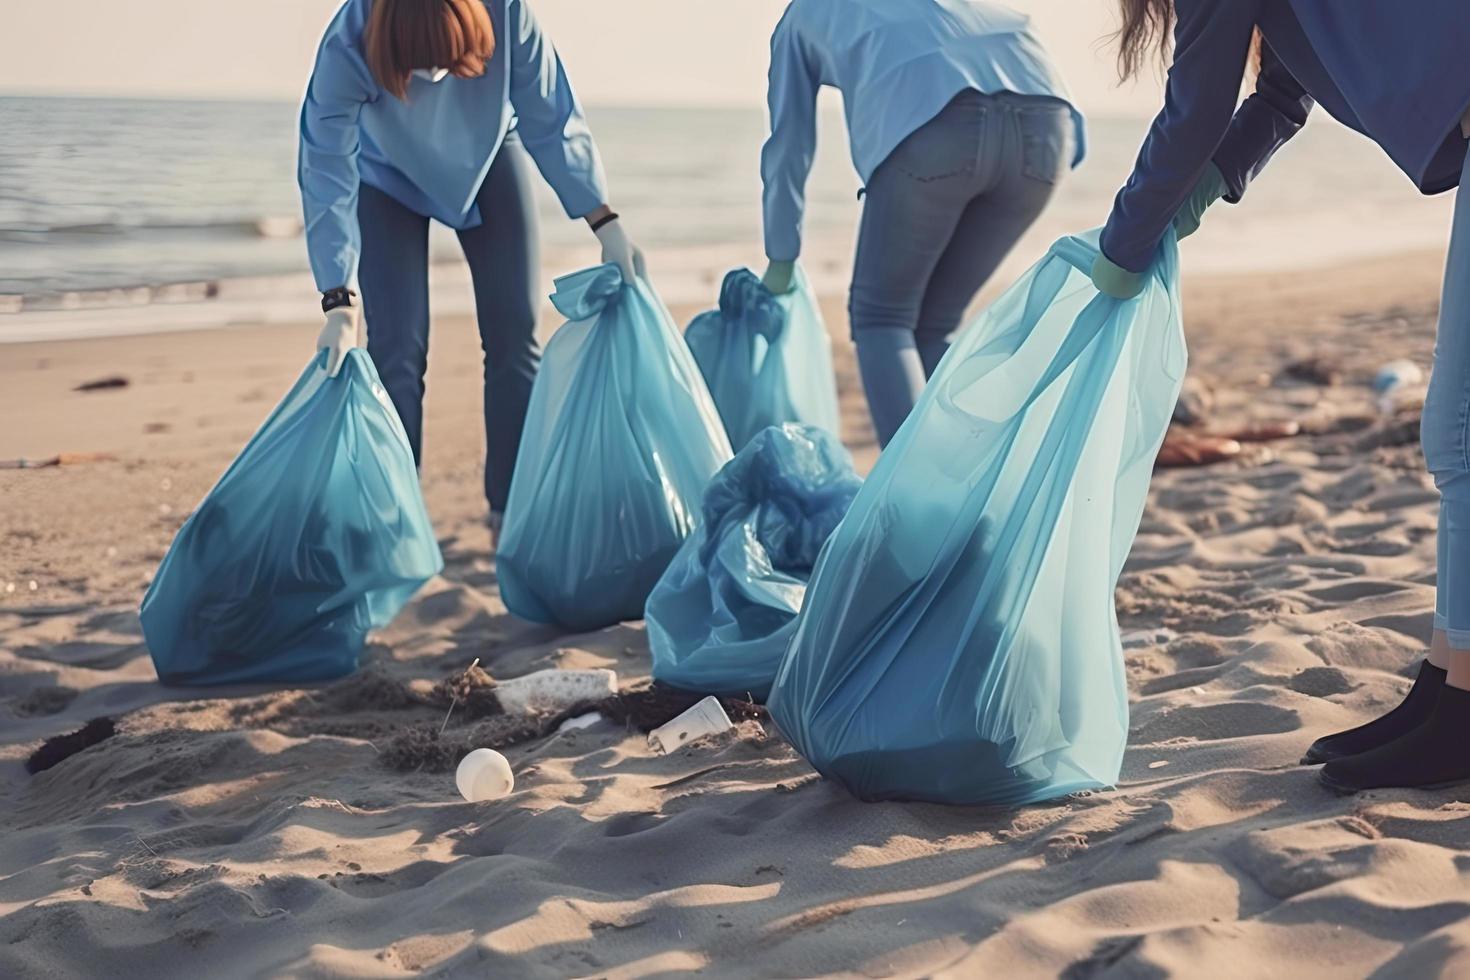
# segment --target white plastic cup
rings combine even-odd
[[[1381,414],[1392,415],[1400,409],[1422,404],[1424,383],[1424,372],[1412,361],[1401,359],[1384,364],[1376,374],[1372,386],[1377,396],[1378,408]]]
[[[466,755],[458,765],[455,777],[458,790],[467,801],[474,803],[497,800],[508,796],[514,788],[514,776],[509,763],[505,756],[496,750],[488,748],[478,748]]]
[[[650,746],[660,753],[666,754],[697,739],[733,729],[733,725],[716,696],[708,696],[671,721],[650,733],[648,739]]]
[[[1392,387],[1399,386],[1415,385],[1423,382],[1423,372],[1415,362],[1404,359],[1400,359],[1385,364],[1377,371],[1373,384],[1374,390],[1380,394]]]

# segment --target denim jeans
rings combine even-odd
[[[1455,207],[1444,282],[1431,378],[1422,417],[1422,445],[1427,465],[1441,494],[1438,529],[1435,628],[1446,633],[1451,649],[1470,650],[1470,155],[1467,158]]]
[[[969,304],[1014,245],[1044,209],[1070,165],[1074,124],[1066,103],[1042,97],[981,93],[970,89],[957,95],[940,113],[906,138],[875,171],[866,188],[848,312],[879,445],[886,445],[903,421],[944,353]]]
[[[484,365],[484,412],[487,448],[483,488],[493,514],[504,510],[530,394],[540,362],[540,349],[535,338],[538,280],[538,232],[528,164],[518,140],[508,140],[491,165],[476,199],[484,223],[457,234],[471,271]],[[362,245],[358,274],[369,352],[407,432],[416,462],[422,462],[423,403],[429,339],[428,220],[374,187],[361,186],[358,211]]]

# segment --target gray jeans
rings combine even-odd
[[[1068,105],[1053,99],[1008,94],[988,95],[972,90],[960,93],[935,117],[906,138],[875,171],[867,186],[849,301],[849,317],[879,444],[886,445],[908,414],[972,300],[1017,241],[1043,210],[1071,164],[1073,123]]]

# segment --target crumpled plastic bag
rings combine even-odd
[[[336,379],[326,376],[326,353],[321,351],[179,531],[145,595],[139,617],[160,681],[180,685],[317,681],[354,671],[369,631],[386,625],[444,564],[424,504],[408,439],[366,351],[352,350]]]
[[[718,309],[699,314],[689,325],[684,336],[709,387],[732,444],[737,450],[768,426],[791,422],[810,424],[840,436],[840,415],[831,355],[831,343],[807,279],[798,266],[791,291],[774,295],[750,269],[731,270],[723,279]]]
[[[1179,308],[1177,246],[1170,232],[1139,296],[1123,302],[1098,293],[1088,273],[1098,253],[1096,231],[1058,241],[1043,259],[965,331],[939,366],[914,410],[885,451],[820,559],[768,703],[773,720],[815,768],[864,799],[909,799],[961,804],[1019,804],[1115,783],[1128,732],[1128,703],[1113,591],[1139,525],[1153,465],[1185,373],[1186,355]]]
[[[710,479],[733,454],[701,375],[665,308],[646,282],[625,283],[616,265],[604,264],[557,279],[551,302],[568,320],[549,341],[532,393],[497,552],[497,574],[503,601],[520,618],[586,631],[641,617],[648,594],[698,521],[701,497]]]
[[[655,680],[690,691],[764,701],[794,627],[811,570],[823,545],[848,509],[861,484],[848,453],[835,436],[818,427],[789,423],[759,432],[714,478],[704,496],[702,523],[679,552],[649,597],[645,616]]]

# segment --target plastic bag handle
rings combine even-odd
[[[620,268],[612,263],[603,263],[554,279],[554,291],[549,298],[558,312],[569,320],[576,321],[588,319],[598,314],[618,298],[625,283]]]
[[[1050,253],[1064,260],[1090,279],[1093,266],[1099,254],[1098,248],[1075,236],[1067,236],[1056,241],[1050,249]]]

